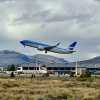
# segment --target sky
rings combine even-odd
[[[80,60],[88,59],[93,57],[100,56],[100,0],[0,0],[0,50],[12,50],[16,51],[30,55],[39,54],[44,54],[44,52],[41,52],[33,48],[29,48],[29,47],[24,48],[19,42],[21,40],[27,39],[32,40],[42,41],[52,45],[56,44],[57,42],[61,42],[61,45],[58,47],[67,48],[70,43],[77,40],[78,44],[76,48],[77,51],[78,52],[72,55],[64,55],[52,53],[47,53],[50,55],[59,57],[64,58],[70,60],[75,60],[76,58]]]

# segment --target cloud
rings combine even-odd
[[[21,13],[23,14],[16,20],[19,21],[25,22],[26,21],[27,23],[32,21],[39,22],[53,22],[57,21],[57,22],[61,21],[74,20],[74,19],[83,21],[85,20],[89,20],[89,18],[93,16],[93,12],[94,14],[96,7],[95,9],[96,4],[91,0],[92,1],[88,0],[89,1],[85,0],[84,1],[82,0],[81,2],[78,0],[74,1],[72,0],[68,1],[70,0],[62,0],[64,1],[58,0],[53,1],[47,0],[49,1],[43,0],[37,0],[36,2],[36,0],[33,2],[26,1],[26,2],[23,6],[23,4],[20,4],[19,8],[25,9],[23,10],[25,11]],[[26,4],[27,3],[27,6]]]
[[[18,42],[23,39],[31,39],[37,40],[46,41],[51,44],[54,44],[59,41],[62,43],[61,47],[67,48],[67,47],[70,43],[74,41],[78,41],[79,43],[77,48],[80,52],[80,59],[87,59],[93,57],[93,55],[99,55],[99,50],[100,28],[100,13],[99,8],[100,10],[100,5],[97,1],[93,0],[44,0],[0,0],[0,42],[0,48],[3,49],[11,49],[23,52],[30,54],[41,53],[33,49],[31,49],[25,48],[28,50],[23,50],[22,46],[21,48]],[[62,55],[62,57],[68,58],[68,59],[72,57],[65,57],[68,55]],[[59,56],[58,54],[50,53],[52,55]]]

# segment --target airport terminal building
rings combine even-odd
[[[44,70],[44,68],[41,66],[45,66],[45,68],[47,71],[52,72],[56,74],[67,74],[71,72],[71,71],[75,71],[75,67],[68,67],[62,64],[50,64],[46,65],[34,64],[24,64],[19,66],[18,65],[17,71],[28,72],[32,72],[30,73],[34,72],[32,73],[37,72],[38,72],[42,70]]]
[[[18,69],[19,71],[28,72],[30,73],[31,71],[31,73],[36,72],[38,72],[36,73],[43,71],[41,70],[45,70],[44,74],[45,73],[47,72],[45,71],[49,71],[52,72],[56,74],[64,75],[65,74],[69,74],[71,72],[76,72],[76,67],[77,67],[77,71],[80,75],[81,74],[83,70],[87,70],[93,74],[95,73],[96,74],[100,74],[100,67],[99,66],[95,67],[97,66],[93,67],[92,66],[94,65],[89,66],[85,65],[78,66],[80,65],[75,66],[77,65],[75,63],[71,64],[65,64],[67,65],[59,63],[57,64],[49,64],[45,65],[46,66],[44,67],[46,68],[41,67],[41,66],[45,66],[43,65],[39,64],[24,64],[19,66]]]

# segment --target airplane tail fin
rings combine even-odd
[[[69,45],[69,50],[72,51],[73,51],[73,50],[75,47],[77,43],[76,41],[74,42],[73,43]]]

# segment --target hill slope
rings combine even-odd
[[[69,63],[65,60],[61,58],[58,58],[53,56],[41,54],[36,54],[38,55],[34,55],[33,58],[36,62],[36,59],[38,63],[49,64],[50,63],[55,64],[59,64],[57,63],[61,64],[65,64]]]
[[[33,64],[38,62],[38,63],[42,64],[46,64],[50,63],[54,64],[58,63],[65,64],[69,63],[65,60],[60,58],[59,58],[47,55],[39,54],[32,56],[25,55],[14,51],[2,50],[4,51],[0,51],[0,66],[5,66],[15,64],[15,65],[18,64],[22,64],[33,63]]]
[[[100,69],[100,56],[96,57],[94,57],[94,58],[82,61],[78,61],[78,66],[81,67],[91,67],[89,68],[93,67],[91,68],[99,67]],[[69,67],[74,66],[75,66],[76,63],[74,61],[73,63],[69,63],[68,66],[71,66]]]
[[[0,51],[0,66],[4,66],[14,64],[20,64],[32,62],[33,60],[29,57],[23,54],[13,51],[3,50],[5,51]]]
[[[4,51],[0,51],[0,66],[4,66],[5,68],[5,66],[15,64],[15,65],[18,64],[25,64],[29,63],[34,64],[38,63],[41,64],[46,64],[52,66],[61,66],[59,65],[69,67],[75,67],[75,62],[71,63],[61,58],[58,58],[53,56],[41,54],[39,54],[32,56],[25,55],[14,51],[2,50]],[[78,62],[80,68],[81,67],[95,67],[95,65],[98,67],[100,67],[100,56],[87,60],[81,61]]]

